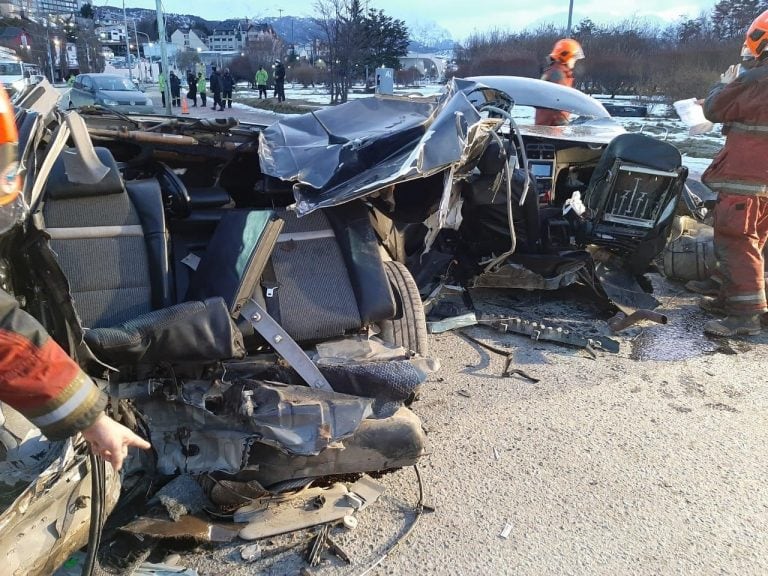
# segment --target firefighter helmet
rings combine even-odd
[[[550,54],[550,58],[555,61],[566,63],[584,58],[584,54],[581,45],[576,40],[569,38],[561,39],[556,42]]]
[[[768,10],[766,10],[754,20],[747,32],[745,43],[748,49],[755,58],[759,58],[766,50],[768,46]]]

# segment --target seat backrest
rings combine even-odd
[[[228,210],[223,214],[214,234],[208,244],[204,255],[191,277],[186,296],[186,301],[201,301],[214,297],[223,297],[233,318],[237,317],[244,301],[252,297],[259,286],[259,282],[282,226],[282,222],[272,210]]]
[[[613,139],[606,149],[593,173],[587,190],[584,195],[584,203],[595,212],[603,212],[613,221],[643,228],[653,227],[648,222],[655,221],[669,200],[668,191],[671,183],[680,179],[682,163],[680,153],[673,145],[643,134],[621,134]]]
[[[68,281],[76,309],[85,327],[92,328],[112,326],[162,306],[170,298],[167,281],[162,283],[162,265],[167,272],[167,248],[164,240],[165,228],[159,187],[148,184],[133,187],[134,194],[128,194],[114,158],[108,149],[97,148],[96,154],[109,171],[99,183],[88,185],[71,183],[67,176],[62,155],[56,160],[46,186],[42,211],[45,229],[51,237],[51,246]],[[151,272],[151,263],[160,268],[155,273]],[[150,235],[145,234],[145,224],[149,225]],[[154,246],[151,258],[148,242]]]
[[[593,173],[584,196],[584,203],[590,210],[590,220],[579,233],[580,241],[606,247],[630,258],[628,268],[636,273],[642,273],[655,256],[663,249],[687,175],[687,169],[682,164],[680,153],[673,145],[642,134],[633,133],[620,135],[613,139],[606,149]]]

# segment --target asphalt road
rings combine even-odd
[[[535,575],[550,574],[599,575],[718,574],[761,575],[768,573],[768,438],[767,335],[752,341],[706,340],[700,331],[707,318],[697,310],[694,298],[656,278],[670,325],[646,325],[629,329],[621,338],[620,354],[598,353],[597,359],[580,350],[499,333],[487,328],[471,328],[469,333],[492,345],[509,348],[515,367],[540,380],[536,384],[518,376],[500,377],[505,359],[454,333],[432,336],[431,347],[444,366],[431,377],[414,407],[428,432],[429,452],[420,463],[426,502],[436,510],[423,515],[411,536],[371,574],[422,575]],[[383,477],[387,492],[375,505],[359,514],[360,525],[352,533],[337,529],[334,536],[353,559],[350,567],[333,558],[312,574],[324,575],[363,574],[411,523],[417,495],[414,471],[405,469]],[[261,543],[265,559],[249,565],[239,560],[240,543],[183,556],[181,564],[196,567],[201,575],[297,574],[305,564],[300,554],[305,535],[290,535]],[[512,313],[583,326],[606,327],[591,304],[564,294],[561,300],[530,294],[496,301]],[[508,539],[499,536],[507,522],[512,526]],[[294,551],[276,553],[290,544],[298,545]]]

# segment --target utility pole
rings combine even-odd
[[[138,77],[140,83],[142,79],[141,67],[142,69],[141,62],[141,54],[138,39],[138,34],[136,26],[136,22],[133,18],[132,20],[134,27],[134,31],[137,53]]]
[[[164,15],[162,11],[162,0],[156,0],[156,12],[158,24],[158,30],[161,53],[161,60],[162,70],[165,80],[165,103],[166,101],[165,111],[168,116],[172,115],[171,105],[170,82],[170,76],[168,66],[168,62],[165,25]]]
[[[126,61],[128,68],[129,78],[133,82],[131,59],[129,36],[128,23],[125,2],[125,0],[123,0],[124,25],[125,27],[126,56]]]
[[[571,37],[572,27],[573,4],[573,0],[570,0],[569,5],[568,21],[567,28],[567,37]]]

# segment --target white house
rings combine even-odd
[[[171,43],[176,46],[181,50],[208,50],[208,47],[205,36],[198,32],[192,29],[188,29],[178,28],[171,36]]]

